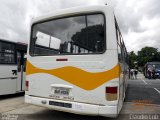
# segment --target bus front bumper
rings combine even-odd
[[[60,111],[72,113],[76,114],[87,115],[99,116],[110,117],[117,117],[118,113],[117,112],[117,106],[103,106],[90,104],[82,103],[67,101],[51,99],[38,97],[28,96],[30,95],[25,95],[25,102],[31,104],[40,106],[55,110]],[[52,105],[50,104],[53,103]]]

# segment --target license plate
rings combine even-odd
[[[53,101],[49,101],[49,105],[57,106],[61,107],[72,108],[72,104],[68,103],[57,102]]]
[[[56,95],[61,95],[68,96],[69,94],[69,89],[59,88],[55,88],[54,93]]]

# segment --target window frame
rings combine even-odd
[[[16,56],[17,58],[17,53],[15,52],[17,52],[16,48],[16,44],[11,42],[0,40],[0,44],[1,43],[9,44],[14,46],[14,53],[2,52],[0,50],[0,55],[1,53],[13,55],[14,57],[14,62],[13,63],[9,62],[11,63],[5,63],[4,61],[4,63],[0,61],[0,65],[4,65],[2,64],[7,65],[16,65],[17,64],[17,60]]]
[[[121,62],[118,58],[119,62],[129,63],[128,62],[128,55],[124,42],[122,35],[117,22],[116,17],[115,19],[115,26],[116,32],[117,46],[117,51],[119,54],[118,49],[118,47],[120,47],[121,53],[121,57],[122,61]]]
[[[81,55],[91,55],[104,54],[106,52],[107,48],[107,39],[106,28],[107,30],[106,26],[107,28],[106,23],[106,18],[105,13],[101,12],[90,12],[88,13],[82,13],[71,15],[66,15],[62,17],[51,18],[46,20],[42,20],[32,24],[31,29],[30,40],[29,51],[29,55],[32,57],[38,57],[42,56],[40,57],[47,56],[66,56]],[[102,52],[86,53],[77,53],[79,54],[74,53],[76,54],[72,53],[64,54],[63,52],[63,54],[43,55],[37,55],[33,54],[32,47],[34,48],[35,48],[35,44],[34,47],[33,47],[32,40],[33,42],[32,38],[33,32],[33,28],[35,25],[51,21],[61,19],[74,17],[83,16],[95,15],[97,14],[101,14],[103,16],[104,22],[104,50]]]

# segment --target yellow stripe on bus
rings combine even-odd
[[[81,88],[85,90],[93,90],[97,88],[107,82],[113,79],[118,78],[119,78],[120,74],[120,68],[118,63],[115,67],[107,71],[95,73],[91,73],[75,67],[69,66],[64,67],[55,69],[47,70],[38,68],[34,66],[28,61],[27,62],[27,69],[26,74],[29,75],[39,73],[46,73],[57,77],[72,84]]]

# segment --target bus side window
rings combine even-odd
[[[122,62],[123,61],[123,57],[120,45],[118,43],[118,58],[119,62]]]
[[[0,64],[15,64],[16,63],[15,54],[15,45],[13,44],[2,42],[0,42]]]
[[[122,43],[123,39],[120,32],[116,19],[115,18],[115,22],[116,34],[117,41],[118,53],[118,59],[120,63],[121,61],[121,64],[124,60],[124,54],[123,47]]]
[[[119,62],[122,62],[123,60],[123,54],[122,50],[121,39],[120,34],[118,29],[116,30],[117,32],[117,37],[118,51],[118,58]]]

